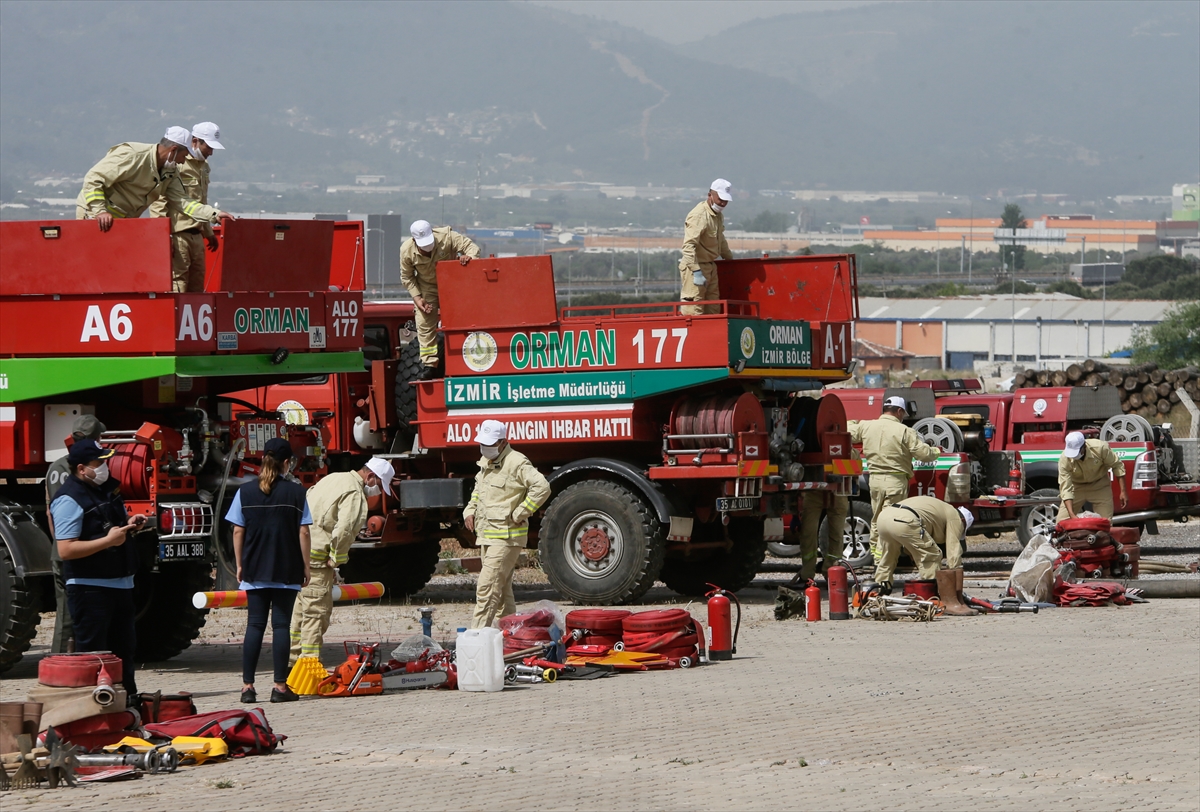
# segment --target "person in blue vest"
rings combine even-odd
[[[303,485],[285,478],[293,455],[289,441],[274,437],[265,444],[261,471],[257,479],[244,483],[237,492],[225,518],[233,525],[233,540],[239,588],[247,592],[248,619],[243,648],[243,703],[257,702],[254,682],[269,611],[271,615],[273,672],[274,684],[270,698],[271,703],[296,701],[299,697],[287,685],[291,619],[298,592],[309,583],[310,529],[312,521]]]
[[[131,702],[137,698],[134,656],[136,641],[133,591],[137,560],[135,545],[131,537],[145,523],[144,515],[129,516],[115,480],[110,478],[108,463],[115,451],[100,446],[94,439],[84,438],[73,442],[67,456],[70,474],[58,489],[50,506],[57,548],[62,559],[69,611],[73,620],[77,652],[110,651],[122,660],[122,681]]]

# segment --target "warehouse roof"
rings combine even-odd
[[[1020,294],[1016,296],[1016,320],[1033,321],[1040,317],[1045,321],[1072,321],[1098,322],[1102,320],[1143,324],[1159,322],[1175,303],[1171,301],[1143,300],[1110,300],[1105,303],[1100,300],[1082,299],[1065,294]],[[861,320],[908,321],[1012,321],[1014,297],[999,295],[972,296],[925,299],[890,299],[878,297],[860,298]]]

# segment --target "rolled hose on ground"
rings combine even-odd
[[[1144,597],[1165,599],[1174,598],[1200,598],[1200,579],[1194,577],[1186,578],[1157,579],[1149,580],[1116,580],[1127,589],[1139,589]]]

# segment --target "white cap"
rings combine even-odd
[[[967,508],[959,506],[957,509],[964,521],[964,533],[970,529],[974,522],[974,518],[971,512]]]
[[[507,438],[507,429],[505,424],[499,421],[490,419],[483,421],[476,435],[475,440],[478,444],[489,446],[495,445],[501,440]]]
[[[431,224],[427,221],[423,220],[419,220],[412,223],[410,228],[410,232],[417,246],[421,248],[428,248],[433,245],[435,240]]]
[[[192,138],[191,134],[187,129],[176,126],[172,126],[167,128],[164,138],[188,150],[189,154],[196,158],[201,158],[200,154],[192,148]]]
[[[731,182],[722,178],[715,179],[710,187],[710,191],[715,191],[720,199],[727,202],[732,201],[731,190]]]
[[[224,149],[223,145],[219,142],[220,134],[218,126],[212,122],[201,122],[194,126],[191,132],[191,136],[204,141],[207,145],[213,149]]]
[[[899,408],[907,412],[908,405],[904,398],[899,396],[893,396],[886,399],[883,405],[886,407],[892,407]]]
[[[365,467],[367,468],[379,477],[381,483],[381,487],[388,496],[392,496],[391,482],[395,476],[395,472],[393,466],[387,460],[377,457],[373,457],[365,463]]]
[[[1065,439],[1065,447],[1063,455],[1072,459],[1077,459],[1082,456],[1085,443],[1085,436],[1080,432],[1077,431],[1068,433]]]

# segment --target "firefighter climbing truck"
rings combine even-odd
[[[146,219],[119,221],[105,234],[89,221],[13,221],[0,223],[0,399],[0,671],[10,669],[29,646],[43,608],[53,608],[54,593],[44,480],[49,463],[66,453],[74,419],[91,412],[108,427],[100,441],[117,452],[109,464],[130,512],[147,516],[146,530],[133,537],[140,565],[134,581],[139,661],[173,657],[197,636],[207,611],[192,608],[191,593],[211,588],[214,568],[230,571],[231,549],[218,543],[219,512],[238,484],[257,472],[264,441],[279,436],[289,439],[299,459],[298,479],[310,485],[328,470],[322,429],[310,424],[290,425],[281,416],[241,407],[224,394],[259,382],[361,370],[362,232],[358,223],[251,220],[227,221],[220,229],[220,250],[209,255],[205,293],[172,294],[167,221]]]
[[[246,390],[237,397],[263,412],[276,410],[304,423],[325,414],[329,459],[374,453],[390,456],[398,472],[397,499],[374,516],[350,555],[346,578],[369,574],[409,593],[423,586],[432,568],[423,551],[432,539],[456,534],[464,545],[475,545],[460,520],[480,459],[474,431],[488,417],[506,423],[511,442],[548,476],[553,494],[532,522],[531,539],[553,587],[568,600],[613,605],[636,601],[658,579],[682,594],[702,594],[708,581],[736,591],[751,582],[770,542],[784,537],[784,517],[795,513],[801,490],[849,491],[861,466],[851,456],[844,412],[838,399],[805,397],[849,376],[852,320],[858,315],[854,255],[739,259],[720,263],[720,298],[709,315],[684,315],[679,302],[558,308],[549,256],[445,262],[437,267],[442,324],[440,366],[433,380],[422,380],[418,346],[409,327],[411,302],[368,302],[364,309],[364,349],[371,370]]]

